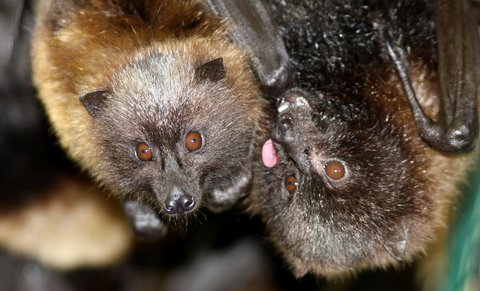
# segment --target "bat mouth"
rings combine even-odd
[[[274,168],[280,165],[282,161],[289,159],[289,157],[286,152],[286,150],[282,144],[278,142],[271,138],[270,138],[262,145],[262,159],[263,165],[267,168]]]
[[[263,145],[262,150],[262,160],[265,167],[270,168],[276,167],[279,163],[280,159],[279,154],[274,145],[274,143],[272,139],[268,139]]]
[[[286,156],[293,159],[295,155],[291,156],[290,146],[295,146],[298,148],[295,141],[295,132],[294,127],[297,126],[304,127],[304,116],[310,116],[312,109],[308,101],[309,94],[299,89],[291,89],[284,93],[282,97],[278,99],[276,104],[278,116],[271,133],[271,138],[264,142],[262,149],[262,161],[265,167],[269,168],[273,168],[279,165],[282,159]]]

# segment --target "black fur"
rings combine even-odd
[[[307,1],[296,4],[290,3],[284,4],[280,1],[271,1],[272,9],[279,26],[292,61],[292,69],[297,72],[296,85],[309,92],[322,91],[336,91],[352,93],[361,88],[371,68],[387,67],[391,66],[383,48],[381,36],[375,28],[374,25],[388,25],[394,39],[400,41],[401,46],[408,47],[416,57],[435,55],[435,44],[433,18],[433,1],[395,1],[388,4],[384,1],[367,0],[363,1]],[[428,57],[423,60],[428,63],[435,60]]]
[[[362,268],[384,266],[400,261],[409,261],[414,253],[421,252],[432,234],[435,204],[429,192],[430,158],[425,145],[421,144],[415,131],[401,87],[396,85],[394,68],[385,48],[385,27],[396,43],[406,51],[408,60],[424,75],[426,84],[435,81],[435,58],[434,3],[427,1],[313,1],[307,0],[293,3],[271,0],[269,4],[281,30],[291,61],[291,69],[297,72],[295,86],[301,89],[290,90],[279,100],[279,116],[273,125],[272,138],[281,161],[276,167],[262,170],[252,198],[252,209],[261,214],[274,244],[290,265],[298,277],[310,272],[326,276],[351,272]],[[336,181],[328,177],[325,168],[330,161],[341,161],[346,169],[345,177]],[[288,193],[283,181],[290,175],[295,175],[298,184],[295,193]]]

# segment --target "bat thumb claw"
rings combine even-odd
[[[383,244],[384,247],[387,252],[396,260],[400,262],[404,261],[406,253],[407,245],[407,240],[403,240],[399,242],[388,242]]]
[[[402,231],[394,234],[390,239],[390,241],[384,242],[382,244],[386,251],[396,260],[400,262],[404,261],[406,256],[408,245],[408,230],[404,224],[402,222]]]

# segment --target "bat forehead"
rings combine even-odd
[[[368,237],[365,231],[369,226],[345,222],[345,218],[340,218],[334,215],[326,215],[323,208],[327,206],[316,200],[308,201],[308,206],[305,200],[292,203],[290,209],[283,211],[281,215],[274,215],[270,217],[270,221],[269,228],[275,237],[281,237],[282,239],[276,242],[289,253],[287,254],[298,261],[297,263],[304,264],[310,260],[316,261],[318,265],[331,263],[330,259],[341,261],[345,260],[345,254],[340,251],[337,246],[345,246],[347,241],[348,245],[355,248],[368,240],[373,240],[377,235]]]
[[[178,67],[173,56],[161,55],[159,60],[154,60],[153,64],[133,64],[118,74],[112,83],[113,96],[107,101],[108,108],[104,118],[107,124],[117,121],[118,125],[123,126],[128,125],[151,132],[174,131],[191,128],[191,129],[213,127],[220,131],[231,130],[241,130],[245,127],[252,127],[253,120],[246,120],[242,117],[246,116],[250,107],[247,102],[242,102],[241,98],[233,93],[226,84],[219,82],[209,82],[199,83],[194,81],[193,72],[190,68]],[[233,122],[237,120],[245,120],[245,125]],[[157,67],[157,69],[143,68],[143,65]]]
[[[143,103],[146,105],[156,103],[172,107],[178,107],[178,103],[182,102],[188,93],[188,88],[193,86],[193,70],[180,63],[177,56],[170,54],[156,54],[143,59],[136,60],[125,66],[114,75],[111,81],[111,86],[116,97],[113,101],[122,104],[127,108],[128,105],[140,107]]]
[[[348,201],[341,201],[340,197],[335,197],[336,201],[333,206],[331,201],[318,199],[307,199],[308,195],[300,199],[293,200],[288,208],[281,211],[282,215],[277,214],[269,216],[269,230],[274,237],[281,238],[274,241],[294,268],[311,271],[317,268],[331,270],[336,268],[340,271],[344,271],[346,266],[358,264],[366,264],[368,259],[385,255],[385,250],[381,243],[390,241],[392,233],[388,230],[395,229],[401,220],[392,219],[382,213],[369,216],[365,213],[359,213],[362,209],[355,205],[340,207],[341,202],[348,205]],[[366,248],[367,253],[360,253],[355,250]]]

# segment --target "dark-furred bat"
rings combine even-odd
[[[372,267],[384,267],[410,261],[437,240],[445,225],[459,192],[457,186],[473,163],[472,152],[476,142],[478,128],[477,105],[479,66],[477,30],[467,1],[450,0],[424,1],[401,0],[393,1],[353,1],[309,0],[290,2],[278,0],[265,0],[266,5],[276,22],[277,29],[257,27],[254,21],[246,22],[254,26],[250,31],[262,29],[275,32],[283,38],[287,54],[281,53],[282,47],[270,52],[284,57],[284,61],[261,65],[258,71],[275,64],[293,77],[276,76],[271,80],[259,80],[275,89],[276,79],[283,94],[279,94],[270,138],[263,144],[262,165],[258,165],[253,191],[249,198],[251,211],[261,216],[273,243],[298,277],[308,273],[326,276],[334,276]],[[250,48],[251,53],[265,56],[261,46],[250,40],[240,44]],[[237,9],[233,18],[249,20],[252,12]],[[241,36],[248,29],[238,29],[236,40],[248,39]],[[244,1],[234,1],[237,8],[246,5]]]

